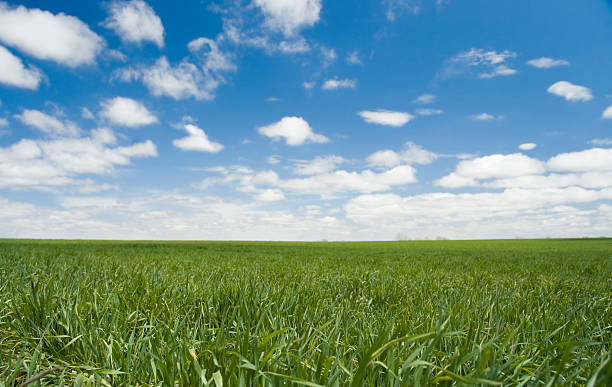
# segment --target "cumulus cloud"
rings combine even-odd
[[[559,174],[553,173],[546,175],[528,175],[509,178],[499,179],[484,183],[483,186],[493,188],[527,188],[531,189],[558,188],[566,187],[601,188],[612,187],[612,172],[587,172],[583,173],[579,173]]]
[[[293,36],[303,28],[312,26],[318,22],[320,17],[321,4],[321,0],[254,0],[255,5],[259,7],[265,16],[265,23],[270,28],[281,32],[286,36]]]
[[[593,148],[587,150],[575,152],[564,153],[554,156],[548,160],[547,165],[550,169],[557,171],[612,171],[612,149],[598,148]]]
[[[21,114],[14,116],[25,124],[36,128],[53,137],[74,137],[79,135],[80,129],[74,124],[70,122],[63,123],[55,117],[37,110],[24,109]]]
[[[378,151],[368,156],[366,159],[369,165],[374,166],[393,167],[402,164],[429,164],[435,161],[439,156],[435,153],[427,150],[422,147],[421,146],[411,142],[407,142],[404,147],[404,149],[398,152],[391,150],[384,150]]]
[[[178,100],[192,97],[198,100],[211,100],[214,96],[213,92],[218,87],[219,82],[212,79],[207,79],[197,66],[189,61],[185,60],[174,66],[170,65],[166,57],[161,57],[156,61],[154,65],[142,71],[142,81],[151,93],[156,96],[167,96]]]
[[[325,81],[322,86],[322,89],[327,90],[334,90],[342,88],[355,88],[357,84],[356,80],[350,79],[341,79],[333,78],[335,79],[330,79]]]
[[[413,99],[413,103],[418,104],[428,104],[432,103],[436,100],[436,96],[432,94],[422,94],[414,100]]]
[[[540,57],[540,58],[529,60],[527,63],[532,66],[538,68],[542,68],[546,69],[554,67],[563,66],[567,66],[570,64],[569,61],[562,59],[555,59],[547,57]]]
[[[570,206],[572,204],[595,202],[612,198],[612,189],[592,190],[576,187],[545,189],[524,189],[518,188],[508,189],[498,193],[430,193],[403,197],[392,193],[362,195],[350,200],[344,207],[348,219],[357,224],[366,232],[385,233],[392,236],[399,230],[405,230],[413,236],[443,235],[453,238],[467,238],[472,237],[487,238],[515,236],[530,237],[565,236],[585,235],[600,236],[602,231],[609,232],[612,228],[612,223],[608,218],[611,213],[608,205],[595,206],[596,210],[582,211]]]
[[[288,117],[284,117],[278,122],[265,126],[259,127],[258,130],[259,134],[276,140],[284,138],[287,145],[294,146],[301,145],[308,142],[319,143],[325,143],[329,141],[329,139],[323,135],[314,133],[308,122],[301,117],[290,116]]]
[[[118,140],[110,129],[97,129],[92,131],[89,137],[78,137],[47,140],[35,140],[23,139],[12,145],[4,148],[0,147],[0,188],[19,189],[39,189],[50,186],[59,187],[74,185],[82,185],[91,186],[91,180],[76,179],[77,175],[88,174],[104,175],[114,172],[117,166],[130,165],[132,158],[149,157],[157,156],[156,145],[149,140],[125,146],[114,146]]]
[[[164,29],[161,20],[150,5],[141,0],[132,0],[128,1],[116,0],[109,4],[108,8],[109,16],[104,22],[104,26],[113,30],[122,41],[132,43],[140,43],[144,41],[151,41],[161,48],[164,46]]]
[[[592,148],[583,151],[564,153],[553,156],[546,162],[526,156],[520,153],[507,155],[496,154],[462,161],[456,166],[455,171],[434,182],[435,185],[450,188],[454,188],[470,186],[480,186],[492,188],[556,188],[573,186],[587,188],[605,188],[612,187],[612,149]],[[534,143],[526,143],[522,150],[536,148]]]
[[[505,62],[516,57],[516,53],[508,50],[498,52],[493,50],[487,51],[480,49],[473,48],[468,51],[459,54],[448,60],[443,70],[441,75],[447,78],[458,75],[475,72],[478,78],[491,78],[499,76],[508,76],[518,73]]]
[[[465,186],[474,186],[479,185],[479,180],[498,178],[505,178],[544,173],[546,170],[546,164],[539,160],[527,156],[520,153],[506,155],[496,154],[472,159],[459,162],[454,172],[434,182],[435,185],[450,188],[455,188]]]
[[[255,200],[260,201],[267,202],[271,202],[283,200],[285,199],[285,197],[282,191],[278,189],[264,189],[255,196]]]
[[[235,184],[237,191],[257,193],[262,189],[275,188],[301,195],[319,195],[326,198],[335,197],[332,195],[354,192],[368,193],[386,191],[390,190],[394,187],[416,182],[416,171],[411,165],[402,165],[380,172],[375,172],[367,169],[360,171],[330,170],[300,177],[283,179],[274,171],[253,172],[249,170],[240,172],[236,168],[232,171],[218,170],[225,175],[221,178],[207,178],[195,187],[205,189],[214,184]]]
[[[328,195],[331,193],[354,192],[369,192],[388,191],[393,187],[417,182],[416,171],[412,166],[406,165],[401,165],[385,171],[378,173],[369,170],[365,170],[358,172],[350,172],[342,170],[337,170],[326,173],[318,174],[303,178],[296,178],[277,181],[275,184],[287,190],[302,194]]]
[[[259,208],[268,202],[243,201],[199,194],[188,194],[178,191],[172,191],[127,198],[115,195],[83,196],[63,196],[58,199],[61,208],[57,209],[35,206],[27,203],[0,198],[0,234],[15,237],[47,237],[117,239],[217,239],[254,240],[258,239],[277,240],[316,240],[324,238],[345,239],[351,234],[342,220],[325,214],[294,213],[281,209]]]
[[[232,62],[230,54],[221,50],[216,41],[208,38],[198,38],[187,44],[192,56],[184,59],[176,65],[171,64],[165,56],[160,58],[151,67],[131,68],[123,69],[116,73],[115,77],[125,82],[130,82],[141,80],[148,89],[150,93],[156,96],[166,96],[176,99],[194,98],[198,100],[214,100],[216,89],[226,82],[225,74],[236,70],[236,66]],[[193,61],[199,62],[199,66],[191,62]]]
[[[345,161],[342,157],[334,155],[328,155],[330,156],[316,157],[315,159],[307,161],[301,160],[296,162],[296,166],[294,167],[293,172],[298,175],[315,175],[329,172],[336,169],[338,165]]]
[[[87,25],[77,18],[60,12],[56,14],[38,9],[29,9],[23,6],[13,7],[0,1],[0,40],[9,46],[14,47],[26,54],[40,59],[51,60],[70,67],[76,67],[81,65],[93,63],[95,58],[105,45],[102,38],[89,29]]]
[[[612,138],[596,138],[590,141],[590,143],[594,145],[601,146],[612,146]]]
[[[0,83],[16,87],[30,89],[32,90],[37,89],[44,76],[42,72],[37,67],[30,65],[26,67],[20,59],[4,47],[0,45]]]
[[[602,114],[602,119],[612,119],[612,105],[605,109],[604,112]]]
[[[531,142],[529,143],[524,143],[519,145],[518,148],[518,149],[527,151],[530,150],[535,149],[537,145],[535,143],[531,143]]]
[[[119,125],[130,127],[135,127],[149,125],[158,122],[157,117],[150,112],[142,103],[129,98],[121,97],[116,97],[103,101],[101,104],[102,107],[101,116],[107,119],[112,123]]]
[[[236,67],[233,63],[228,53],[222,52],[215,40],[203,37],[200,37],[189,42],[187,46],[191,53],[201,59],[203,69],[205,73],[229,71],[235,71]]]
[[[585,102],[593,99],[592,91],[588,88],[583,86],[573,84],[569,82],[565,81],[559,81],[550,86],[547,91],[552,94],[563,97],[568,101],[574,102],[581,101]]]
[[[184,129],[188,132],[188,136],[173,140],[173,145],[185,151],[195,151],[212,153],[216,153],[222,150],[225,147],[219,143],[210,141],[206,133],[200,128],[192,124],[185,124]]]
[[[362,117],[365,122],[388,126],[399,127],[403,126],[414,118],[414,116],[406,112],[383,110],[385,109],[379,109],[375,111],[367,111],[367,110],[358,112],[358,115]]]

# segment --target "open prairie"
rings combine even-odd
[[[339,243],[224,242],[145,242],[1,240],[0,250],[0,385],[13,387],[50,369],[34,383],[92,385],[309,385],[341,386],[496,385],[606,385],[612,374],[612,240],[605,239],[566,240],[440,241]]]

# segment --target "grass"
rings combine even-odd
[[[261,386],[292,385],[319,386],[529,385],[575,385],[606,386],[612,379],[612,239],[588,240],[456,241],[355,243],[174,242],[124,242],[0,240],[0,386],[18,386],[31,377],[41,377],[29,385],[162,385]]]

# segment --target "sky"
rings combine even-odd
[[[318,0],[235,0],[170,2],[149,0],[0,2],[0,237],[108,239],[269,240],[351,240],[523,238],[612,236],[612,1],[368,0],[353,2]]]

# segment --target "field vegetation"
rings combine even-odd
[[[436,241],[361,243],[173,242],[50,241],[0,240],[0,386],[31,385],[101,385],[320,386],[575,385],[606,386],[612,379],[612,239],[576,240]]]

